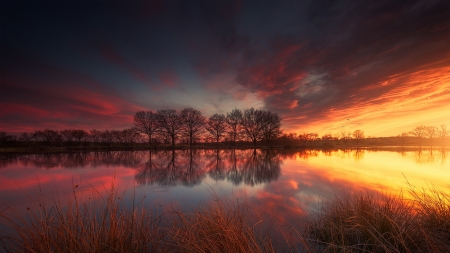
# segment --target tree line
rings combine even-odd
[[[450,130],[448,130],[446,125],[443,124],[438,127],[436,126],[429,126],[421,125],[417,126],[412,130],[408,132],[403,132],[398,136],[403,138],[404,139],[407,137],[415,137],[419,139],[421,145],[423,138],[428,138],[429,140],[438,139],[438,138],[444,140],[450,135]]]
[[[207,118],[198,110],[191,108],[186,108],[182,110],[159,110],[155,111],[149,110],[136,112],[133,118],[133,127],[121,130],[98,130],[94,129],[89,131],[78,129],[53,130],[49,129],[24,132],[19,135],[12,135],[0,130],[0,146],[30,146],[34,145],[59,146],[80,146],[93,145],[97,146],[132,145],[139,143],[147,143],[151,146],[162,144],[174,146],[179,143],[192,145],[198,143],[216,143],[225,142],[234,145],[238,142],[249,142],[255,145],[259,142],[282,145],[307,146],[332,143],[346,145],[353,144],[360,145],[366,139],[363,131],[358,129],[354,131],[344,131],[334,134],[325,134],[321,136],[317,133],[284,133],[281,129],[281,117],[276,113],[267,110],[250,108],[245,110],[235,109],[225,114],[215,114]],[[397,142],[405,142],[406,138],[419,140],[418,144],[422,145],[422,139],[427,138],[431,140],[440,138],[444,141],[450,134],[445,124],[438,127],[421,125],[408,132],[404,132],[398,136]]]
[[[84,145],[91,142],[96,145],[129,144],[148,142],[150,145],[165,144],[188,143],[191,147],[194,143],[209,142],[230,142],[234,144],[239,141],[251,142],[255,145],[261,141],[270,142],[278,138],[281,133],[281,117],[276,113],[267,110],[250,108],[245,110],[235,109],[225,114],[215,114],[207,118],[198,110],[191,108],[186,108],[182,110],[172,110],[142,111],[136,112],[133,118],[133,127],[122,130],[94,130],[87,131],[80,129],[53,130],[49,129],[24,132],[19,135],[12,135],[0,131],[0,144],[19,143],[26,146],[37,143],[44,145]]]
[[[148,141],[150,145],[159,140],[165,143],[170,143],[173,147],[178,139],[192,146],[193,143],[202,142],[209,142],[213,141],[217,143],[224,140],[235,145],[237,141],[250,141],[255,144],[260,141],[264,141],[269,142],[277,138],[281,133],[281,117],[276,113],[266,110],[250,108],[245,110],[235,109],[225,114],[215,114],[207,118],[198,110],[191,108],[186,108],[180,111],[174,110],[142,111],[137,112],[134,116],[134,129],[138,132],[147,136]]]
[[[95,129],[88,131],[80,129],[75,129],[53,130],[49,129],[41,130],[36,130],[32,132],[24,132],[19,135],[10,135],[5,132],[0,132],[0,143],[4,144],[13,143],[18,143],[27,146],[35,144],[58,146],[73,146],[75,145],[80,146],[88,143],[109,145],[116,144],[131,144],[139,142],[142,142],[142,137],[132,128],[121,130],[97,130]]]

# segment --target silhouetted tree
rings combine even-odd
[[[447,129],[446,125],[441,125],[439,129],[439,133],[438,133],[440,138],[442,139],[446,139],[450,131],[448,130]]]
[[[243,115],[242,122],[242,126],[244,135],[256,145],[256,142],[262,140],[263,136],[264,118],[263,111],[261,110],[257,110],[253,108],[250,108],[245,110]]]
[[[332,140],[335,138],[330,134],[326,134],[322,136],[321,139],[324,140]]]
[[[61,130],[60,132],[63,142],[65,142],[67,145],[71,145],[74,140],[74,136],[72,132],[75,130],[73,129],[63,129],[65,130]]]
[[[359,141],[365,138],[364,133],[362,130],[355,130],[353,133],[353,137],[356,141],[356,144],[359,145]]]
[[[220,139],[226,132],[226,119],[225,115],[221,114],[215,114],[210,117],[206,123],[206,129],[209,133],[209,134],[215,138],[216,142],[217,143],[218,143]]]
[[[88,137],[88,133],[84,130],[78,129],[76,129],[72,131],[72,133],[74,140],[79,144],[77,145],[81,145],[81,142],[85,140],[85,137],[86,139]]]
[[[32,134],[27,132],[23,132],[19,137],[19,141],[21,141],[25,142],[26,147],[27,146],[29,142],[29,141],[33,139],[33,135]]]
[[[307,139],[310,143],[311,144],[319,139],[319,135],[316,133],[311,133],[307,134]]]
[[[179,113],[175,110],[158,110],[157,115],[158,123],[162,130],[171,138],[172,146],[175,146],[175,141],[179,136],[182,131],[183,123],[182,119]]]
[[[133,123],[134,121],[134,127],[137,132],[147,135],[149,144],[152,145],[152,140],[153,136],[158,130],[160,126],[159,125],[157,114],[152,111],[138,111],[134,116]]]
[[[102,142],[107,143],[105,144],[110,145],[112,144],[114,140],[114,136],[112,132],[113,131],[107,130],[106,130],[102,132],[101,135]]]
[[[238,139],[240,131],[240,127],[243,115],[241,110],[237,109],[233,109],[230,113],[227,113],[226,117],[226,121],[228,128],[228,133],[234,145],[236,144],[236,140]]]
[[[97,145],[98,145],[101,138],[101,136],[102,132],[98,130],[94,129],[89,132],[89,136],[90,140],[96,144]]]
[[[349,131],[342,131],[340,135],[340,139],[343,141],[344,145],[348,145],[347,144],[352,138],[352,133]]]
[[[266,110],[262,111],[262,121],[263,125],[262,129],[263,139],[267,142],[269,142],[277,138],[281,133],[281,128],[280,130],[281,124],[281,119],[277,113],[269,112],[271,111],[264,111]],[[318,136],[316,133],[315,136],[316,134],[318,138]]]
[[[183,126],[183,132],[187,135],[190,147],[191,145],[192,147],[193,140],[197,139],[204,131],[206,117],[202,116],[201,112],[192,108],[186,108],[182,110],[180,115],[182,120]]]
[[[120,130],[121,139],[123,143],[133,144],[137,142],[139,135],[139,133],[134,130],[136,129],[128,128],[130,129],[125,129],[121,131]]]
[[[33,137],[38,141],[44,142],[44,143],[48,145],[51,143],[56,143],[61,141],[61,136],[58,131],[47,129],[46,129],[42,131],[40,130],[38,130],[33,133]]]
[[[119,130],[111,130],[109,131],[112,136],[113,142],[117,144],[120,144],[124,142],[123,136],[121,131]]]
[[[420,126],[416,126],[410,133],[412,135],[418,138],[419,138],[420,144],[421,146],[422,142],[422,138],[426,135],[428,127],[421,125]]]
[[[426,135],[431,141],[437,134],[438,136],[439,129],[437,127],[433,126],[428,126],[426,129]]]
[[[306,145],[306,143],[309,139],[309,134],[307,133],[301,133],[303,134],[299,134],[297,138],[298,138],[299,141],[305,145]]]

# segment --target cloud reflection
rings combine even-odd
[[[406,187],[405,176],[411,184],[419,187],[430,182],[438,187],[445,189],[450,178],[446,173],[448,169],[448,148],[395,150],[388,151],[366,150],[261,150],[257,149],[241,150],[188,150],[124,151],[46,154],[0,154],[0,199],[6,203],[21,205],[17,197],[24,192],[38,192],[40,188],[48,192],[61,191],[70,191],[74,183],[86,182],[91,187],[107,190],[115,175],[115,183],[120,184],[120,189],[128,188],[131,181],[138,188],[138,192],[148,196],[150,203],[166,203],[173,198],[180,203],[188,205],[208,196],[208,188],[223,196],[236,198],[245,202],[255,209],[270,213],[289,221],[295,221],[312,211],[321,208],[321,201],[356,192],[365,192],[375,195],[382,193],[398,193]],[[161,195],[160,191],[168,191],[170,196]]]

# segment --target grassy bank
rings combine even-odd
[[[237,201],[225,200],[214,197],[209,204],[201,205],[188,212],[181,211],[174,207],[156,213],[143,209],[139,203],[129,206],[112,186],[107,197],[94,190],[88,194],[74,190],[70,195],[37,198],[28,208],[26,215],[20,214],[14,210],[6,209],[1,211],[0,222],[9,227],[8,231],[3,231],[0,242],[3,251],[8,252],[450,252],[450,196],[444,192],[432,187],[421,191],[410,186],[411,195],[415,198],[406,200],[401,196],[386,195],[381,198],[375,198],[365,194],[357,194],[345,197],[337,197],[324,203],[322,210],[314,214],[308,219],[296,226],[285,224],[279,219],[263,213]],[[271,222],[262,222],[268,218]]]

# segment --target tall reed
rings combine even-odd
[[[166,209],[163,213],[154,213],[145,209],[141,202],[124,203],[124,196],[117,192],[114,183],[104,197],[99,191],[92,189],[86,192],[75,187],[71,193],[63,195],[46,196],[42,194],[37,199],[30,197],[30,205],[25,215],[8,207],[0,213],[0,222],[10,229],[1,233],[0,248],[5,252],[450,252],[450,198],[449,194],[434,187],[419,189],[409,186],[409,194],[413,198],[406,199],[403,194],[395,195],[385,194],[379,197],[365,193],[359,193],[342,197],[336,196],[332,199],[324,202],[322,209],[300,223],[295,225],[284,222],[281,218],[268,215],[245,204],[213,196],[212,200],[208,203],[197,206],[188,211],[181,211],[174,207]]]
[[[332,200],[324,203],[323,208],[310,219],[304,226],[304,233],[316,246],[319,251],[328,252],[450,252],[450,196],[445,192],[432,187],[420,190],[409,185],[409,192],[413,199],[405,199],[402,193],[396,196],[387,194],[377,197],[369,194],[359,193],[342,197],[336,197]]]
[[[208,204],[197,206],[191,211],[181,211],[173,207],[157,215],[145,209],[142,204],[125,203],[123,196],[118,193],[113,183],[108,193],[104,196],[98,191],[94,189],[87,192],[76,190],[77,185],[72,192],[63,196],[59,194],[49,197],[42,194],[40,198],[36,199],[29,196],[30,204],[25,215],[11,208],[7,208],[0,213],[0,223],[8,227],[8,231],[3,231],[0,242],[1,249],[6,252],[275,252],[271,239],[261,228],[259,220],[254,220],[250,208],[228,200],[216,198]]]

